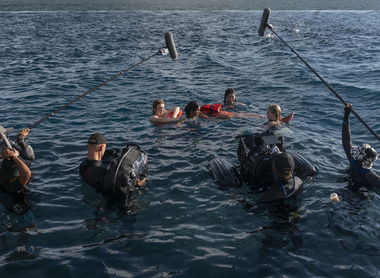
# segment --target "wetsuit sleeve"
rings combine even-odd
[[[102,190],[105,182],[106,168],[101,166],[101,162],[96,161],[92,161],[84,160],[79,167],[79,173],[84,182],[93,187],[94,187],[99,190]]]
[[[2,185],[1,188],[5,192],[14,194],[18,193],[24,189],[24,188],[21,183],[19,179],[19,177],[16,177],[11,180],[11,181],[7,183]]]
[[[371,186],[371,187],[375,187],[380,188],[380,176],[373,171],[370,171],[369,173],[365,175],[366,180],[367,184]]]
[[[26,138],[19,138],[18,136],[17,141],[18,146],[22,147],[21,148],[21,149],[25,149],[29,146],[26,140],[24,139]]]
[[[274,181],[273,185],[268,190],[264,192],[260,199],[261,204],[262,203],[267,203],[275,201],[283,200],[295,195],[296,195],[301,192],[303,188],[302,181],[300,178],[296,177],[294,178],[294,182],[293,184],[293,179],[288,180],[288,181],[283,187],[279,181]]]
[[[272,186],[268,190],[263,193],[259,201],[259,202],[264,203],[266,203],[273,202],[273,201],[285,199],[285,194],[281,185],[279,182],[274,182]]]
[[[19,152],[21,157],[24,159],[32,161],[35,159],[34,151],[32,147],[29,145],[25,139],[26,138],[17,138],[17,149]]]
[[[342,144],[347,157],[348,161],[351,162],[351,154],[352,144],[351,137],[350,124],[349,117],[350,111],[348,108],[345,112],[345,113],[342,126]]]

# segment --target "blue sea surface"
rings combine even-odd
[[[113,76],[159,51],[165,43],[164,33],[172,32],[179,56],[175,61],[168,56],[157,55],[76,102],[32,129],[27,139],[36,153],[27,199],[33,208],[26,215],[15,215],[0,204],[0,277],[186,277],[378,277],[380,258],[379,226],[380,214],[379,190],[370,190],[360,195],[349,190],[342,178],[348,165],[341,143],[343,105],[325,85],[269,29],[263,38],[256,34],[263,11],[204,11],[36,12],[0,12],[0,73],[1,125],[15,128],[13,135]],[[285,115],[295,111],[295,117],[289,124],[274,132],[285,139],[285,148],[297,152],[317,167],[318,173],[313,179],[304,179],[304,190],[291,214],[280,215],[267,210],[254,213],[246,207],[255,205],[261,195],[251,193],[247,186],[233,190],[220,190],[211,178],[207,165],[217,156],[237,165],[238,135],[264,131],[265,119],[235,118],[228,120],[196,120],[183,123],[157,126],[149,122],[153,100],[163,99],[168,107],[179,106],[183,109],[188,102],[195,100],[202,104],[219,103],[228,87],[236,88],[238,102],[246,103],[237,110],[265,114],[268,104],[278,103]],[[297,51],[355,110],[373,130],[379,131],[380,11],[272,11],[270,21],[276,33]],[[80,179],[77,168],[87,153],[87,138],[94,132],[105,133],[111,148],[121,148],[130,143],[138,143],[149,156],[148,183],[133,194],[131,212],[120,210]],[[354,145],[367,142],[380,151],[379,142],[353,115],[351,125]],[[342,201],[333,204],[328,196],[335,191]],[[379,163],[375,163],[374,170],[380,172]]]

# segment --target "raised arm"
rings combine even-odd
[[[26,128],[24,129],[22,129],[19,133],[18,132],[17,139],[25,139],[29,133],[30,131],[30,129]]]
[[[289,122],[294,116],[294,112],[291,112],[288,116],[284,117],[281,117],[280,121],[284,122],[285,123],[289,123]]]
[[[180,107],[176,107],[169,109],[167,112],[167,114],[173,113],[172,118],[177,118],[178,115],[180,110]]]
[[[349,117],[351,110],[352,105],[348,103],[346,107],[344,109],[345,112],[343,120],[342,129],[342,144],[348,160],[351,161],[351,152],[352,146],[351,135],[350,126]]]
[[[14,150],[14,153],[12,150],[8,149],[7,149],[3,151],[2,155],[4,158],[5,159],[12,159],[15,163],[19,172],[20,176],[19,178],[20,184],[24,187],[25,187],[29,180],[31,176],[31,173],[27,165],[21,160],[20,160],[18,156],[19,154],[17,150]]]
[[[17,145],[18,145],[17,149],[18,149],[20,153],[19,155],[24,159],[32,161],[35,159],[34,151],[32,147],[28,144],[26,140],[25,140],[30,131],[27,127],[26,129],[23,129],[18,133],[17,138]]]

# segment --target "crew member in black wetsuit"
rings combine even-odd
[[[91,186],[95,187],[98,191],[102,191],[104,186],[105,180],[105,176],[107,171],[106,166],[102,163],[102,159],[106,149],[107,142],[105,136],[99,133],[95,133],[90,136],[87,144],[88,152],[87,159],[83,161],[80,165],[79,170],[80,175],[85,182]]]
[[[289,154],[285,152],[274,152],[272,154],[274,177],[273,182],[268,190],[264,192],[260,199],[260,202],[265,203],[284,200],[301,192],[302,188],[302,180],[293,173],[295,165],[293,157]]]
[[[17,150],[5,149],[2,153],[2,157],[6,160],[14,163],[18,172],[18,176],[14,176],[13,178],[8,181],[4,182],[1,183],[1,189],[6,192],[9,193],[18,193],[22,191],[25,187],[29,180],[31,176],[31,173],[28,167],[19,157],[19,153]]]
[[[3,134],[7,138],[0,138],[0,149],[2,150],[1,155],[2,158],[0,170],[0,188],[7,193],[17,193],[23,190],[31,177],[31,173],[29,169],[30,166],[35,157],[34,152],[32,148],[25,139],[30,130],[28,129],[24,129],[18,133],[16,143],[9,140],[8,136],[13,130],[13,128],[6,129],[0,125],[0,133]],[[6,142],[6,141],[10,142],[11,150]]]
[[[350,163],[350,170],[349,170],[353,183],[354,187],[359,187],[363,186],[370,187],[376,187],[380,188],[380,176],[375,173],[372,168],[373,164],[376,160],[378,156],[376,151],[368,144],[363,144],[356,147],[352,147],[351,135],[349,117],[351,110],[352,105],[348,103],[344,110],[345,111],[342,128],[342,144],[347,157]]]
[[[113,168],[112,166],[112,159],[116,159],[125,156],[123,155],[118,155],[117,152],[106,150],[107,142],[105,136],[99,133],[95,133],[90,136],[87,144],[88,150],[87,158],[79,165],[79,173],[84,182],[93,187],[104,195],[111,197],[123,197],[128,196],[130,192],[128,189],[137,186],[143,186],[146,181],[145,173],[138,173],[134,171],[128,172],[128,175],[136,174],[135,177],[129,179],[124,175],[127,173],[121,174],[122,171],[118,172],[118,176],[117,181],[122,180],[122,185],[124,190],[115,190],[115,181],[112,176],[112,186],[110,183],[110,174],[115,174],[111,171],[116,167],[121,170],[125,170],[126,166],[130,170],[131,157],[128,157],[122,160],[123,162],[122,167],[118,164],[113,164]],[[126,187],[129,182],[134,184],[128,184],[130,187]],[[139,163],[137,166],[133,163],[134,166],[139,167]],[[146,167],[146,163],[142,165]],[[145,161],[141,161],[142,164]],[[112,190],[110,192],[110,186]]]

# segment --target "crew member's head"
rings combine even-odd
[[[105,152],[107,143],[105,136],[100,133],[95,133],[90,136],[90,137],[87,144],[88,148],[88,153],[89,157],[92,156],[96,156],[97,161],[98,160],[101,160]]]
[[[165,111],[165,104],[163,100],[159,99],[153,102],[153,110],[152,115],[154,115],[159,116],[157,117],[163,116],[163,115]]]
[[[200,110],[200,105],[195,101],[190,101],[185,108],[186,117],[189,118],[195,118],[199,116]]]
[[[233,88],[229,88],[225,91],[224,98],[224,104],[227,105],[233,105],[236,101],[236,93],[234,89]]]
[[[272,154],[273,166],[275,177],[281,181],[286,181],[291,178],[292,178],[295,165],[293,157],[289,154],[285,152],[277,152]]]
[[[3,134],[8,138],[8,136],[13,130],[13,128],[12,127],[8,128],[4,128],[4,127],[0,125],[0,134]],[[8,146],[5,141],[3,137],[0,135],[0,151],[1,153],[4,149],[8,148]]]
[[[15,164],[14,160],[10,158],[10,154],[15,154],[18,158],[19,154],[19,153],[16,149],[10,150],[8,145],[6,142],[6,139],[9,140],[8,135],[13,131],[12,127],[8,128],[4,128],[4,127],[0,125],[0,132],[3,136],[2,136],[0,135],[0,160],[1,164],[0,167],[2,172],[0,175],[0,182],[10,181],[13,178],[20,175],[17,169],[17,165]],[[9,142],[12,146],[12,142],[8,141]],[[18,159],[22,160],[21,158]]]
[[[351,149],[351,156],[356,162],[357,166],[358,166],[365,169],[371,169],[373,165],[373,164],[377,159],[378,155],[375,149],[373,148],[368,144],[362,144],[361,146],[355,147]]]
[[[281,118],[281,110],[280,106],[276,104],[271,104],[273,105],[268,106],[267,111],[267,117],[269,121],[279,121]]]

